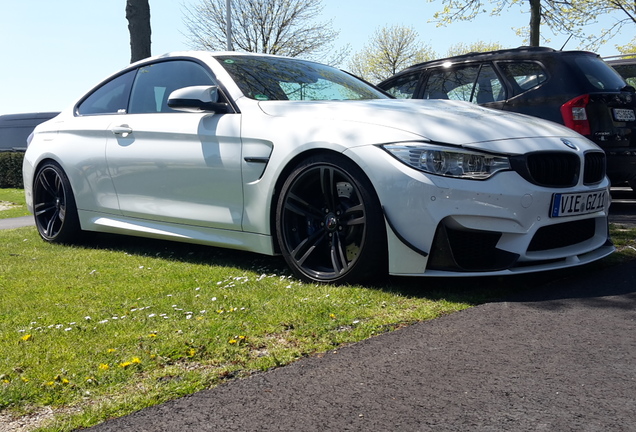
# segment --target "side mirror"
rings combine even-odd
[[[219,97],[218,86],[192,86],[175,90],[169,96],[167,104],[170,108],[180,111],[191,112],[207,112],[226,113],[230,112],[228,103],[218,103]]]

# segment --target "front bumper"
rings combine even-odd
[[[577,193],[605,189],[609,198],[609,182],[606,177],[599,183],[588,185],[578,184],[571,187],[550,188],[534,185],[513,171],[499,173],[485,181],[464,180],[430,175],[412,169],[387,156],[382,165],[366,167],[384,209],[389,247],[389,272],[394,275],[425,276],[451,276],[496,275],[524,273],[569,267],[595,261],[612,253],[614,249],[609,239],[608,228],[609,199],[603,208],[593,213],[566,217],[550,217],[553,193]]]

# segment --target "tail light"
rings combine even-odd
[[[565,126],[566,126],[583,135],[591,135],[591,130],[587,115],[586,108],[589,102],[590,97],[586,93],[586,95],[579,96],[567,102],[561,106],[561,112]]]

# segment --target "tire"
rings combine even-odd
[[[342,284],[355,282],[373,278],[381,272],[385,272],[387,250],[384,220],[378,199],[370,182],[360,168],[348,159],[327,154],[308,158],[297,166],[283,184],[276,206],[276,234],[281,253],[296,276],[305,281]]]
[[[41,237],[45,240],[52,243],[73,243],[77,241],[81,232],[74,196],[68,178],[61,167],[56,162],[47,162],[37,172],[33,186],[33,201],[36,226]]]

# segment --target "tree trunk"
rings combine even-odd
[[[541,0],[529,0],[530,4],[531,13],[530,18],[530,46],[540,46],[540,35],[541,13]]]
[[[131,63],[151,56],[151,35],[150,12],[149,0],[126,0],[126,18],[128,21],[128,27],[130,35],[131,55]]]

